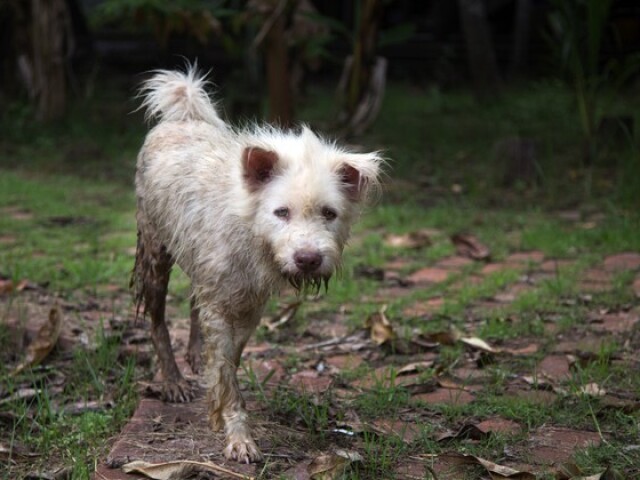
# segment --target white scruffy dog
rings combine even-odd
[[[138,243],[132,284],[152,323],[151,334],[164,382],[155,386],[163,399],[170,401],[191,401],[198,388],[182,376],[175,362],[164,317],[165,301],[171,267],[175,261],[193,282],[191,329],[187,359],[196,373],[202,369],[208,388],[209,419],[214,431],[224,427],[226,435],[225,457],[242,462],[256,462],[263,458],[251,434],[236,374],[243,348],[257,325],[268,297],[289,283],[299,291],[320,288],[341,265],[341,256],[352,224],[369,192],[377,187],[382,158],[376,153],[351,153],[317,136],[305,126],[297,132],[282,131],[271,127],[256,127],[238,132],[222,121],[204,88],[207,82],[191,67],[185,72],[159,71],[143,85],[142,93],[148,117],[159,121],[148,134],[138,157],[136,175]]]

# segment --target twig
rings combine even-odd
[[[317,348],[321,348],[336,345],[347,342],[351,336],[343,336],[320,342],[314,344],[306,345],[300,348],[301,351],[311,350]]]

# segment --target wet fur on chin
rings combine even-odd
[[[290,284],[299,294],[318,293],[341,268],[343,247],[364,203],[379,190],[379,175],[382,159],[378,153],[354,153],[318,136],[304,125],[294,132],[256,125],[240,130],[228,126],[219,116],[206,91],[206,80],[191,67],[185,72],[157,71],[143,86],[141,94],[148,118],[157,120],[157,125],[149,132],[138,157],[136,177],[138,244],[132,281],[138,301],[143,301],[152,325],[151,333],[164,383],[170,385],[163,398],[174,402],[192,399],[195,393],[176,367],[164,317],[164,307],[171,266],[176,262],[191,279],[193,300],[188,358],[195,371],[202,367],[203,381],[209,384],[209,417],[212,428],[226,430],[226,457],[243,462],[259,461],[262,457],[248,427],[247,415],[235,374],[245,345],[259,322],[265,304],[271,294]]]
[[[330,275],[319,277],[312,277],[301,275],[288,276],[288,282],[294,289],[298,295],[312,294],[317,295],[323,286],[325,293],[328,292],[328,284],[331,277]]]

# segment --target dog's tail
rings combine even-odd
[[[143,100],[140,108],[146,109],[146,120],[156,119],[161,122],[166,121],[203,121],[223,128],[225,124],[219,116],[214,105],[205,88],[208,83],[205,75],[199,73],[196,66],[188,65],[185,72],[178,71],[160,70],[155,71],[153,76],[144,82],[140,88],[139,95]]]

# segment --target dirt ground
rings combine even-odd
[[[308,467],[318,458],[336,451],[362,448],[363,432],[397,436],[409,445],[419,437],[421,425],[430,424],[430,435],[443,445],[451,438],[481,439],[491,435],[512,434],[526,431],[527,425],[497,416],[467,419],[464,423],[452,424],[422,405],[427,404],[465,405],[482,396],[487,375],[480,357],[495,357],[491,361],[518,361],[543,350],[547,351],[534,370],[509,378],[504,394],[508,396],[525,397],[533,403],[551,404],[566,393],[562,386],[576,365],[594,358],[603,344],[615,338],[623,347],[610,361],[628,366],[630,372],[637,371],[640,360],[639,305],[624,305],[617,309],[588,311],[584,323],[555,337],[553,315],[544,321],[544,327],[553,340],[521,337],[496,345],[467,343],[463,360],[447,372],[425,382],[420,371],[438,362],[438,342],[453,342],[451,338],[410,338],[404,352],[393,352],[377,343],[368,329],[352,330],[342,322],[339,312],[332,318],[311,320],[304,334],[294,336],[296,340],[273,343],[253,339],[245,352],[244,361],[260,380],[265,380],[265,395],[283,388],[314,396],[331,395],[330,409],[343,409],[340,421],[331,420],[323,449],[317,449],[315,438],[298,425],[274,420],[266,405],[248,388],[245,393],[260,447],[266,454],[270,472],[281,472],[287,478],[312,478]],[[121,479],[134,478],[113,467],[136,458],[154,463],[181,460],[207,460],[241,474],[259,476],[265,466],[229,464],[221,455],[223,436],[207,431],[206,410],[203,399],[191,405],[167,405],[146,397],[140,403],[134,417],[121,433],[104,464],[99,466],[96,478]],[[500,463],[517,471],[539,474],[569,464],[576,449],[599,444],[615,433],[567,428],[550,424],[543,425],[519,439]],[[479,302],[468,309],[465,331],[472,339],[475,325],[488,310],[513,301],[524,292],[535,287],[535,280],[552,275],[557,269],[570,267],[570,263],[545,259],[541,251],[515,253],[500,263],[488,262],[479,273],[485,275],[503,269],[519,270],[524,274],[492,298]],[[350,417],[348,403],[369,389],[392,384],[402,386],[410,395],[410,403],[393,418],[380,417],[366,423]],[[404,295],[459,273],[472,261],[460,255],[440,260],[435,266],[416,270],[403,282],[384,282],[376,298],[366,300],[382,304],[388,295]],[[396,478],[427,478],[431,470],[440,478],[460,478],[457,468],[473,461],[455,453],[431,455],[427,452],[417,453],[396,460]],[[640,254],[624,252],[610,257],[584,274],[578,297],[588,303],[591,294],[612,288],[613,275],[620,270],[640,271]],[[591,385],[593,395],[599,397],[601,409],[637,409],[637,392],[599,390],[597,385]],[[438,297],[412,303],[403,314],[428,320],[444,299]],[[339,377],[341,370],[357,368],[362,363],[372,367],[369,373],[348,383]],[[185,322],[175,322],[173,330],[174,342],[180,352],[184,349],[187,337]],[[633,287],[640,295],[640,273],[636,273]],[[398,276],[389,268],[384,275],[394,280]],[[474,282],[474,276],[463,276],[462,282]]]
[[[558,316],[550,312],[540,315],[545,335],[523,335],[490,344],[475,335],[478,326],[495,310],[512,303],[559,270],[572,267],[572,261],[548,259],[539,250],[514,253],[500,262],[485,261],[473,271],[468,268],[477,261],[461,254],[443,258],[433,265],[404,274],[405,260],[391,261],[379,276],[380,285],[375,297],[358,299],[381,308],[357,329],[344,321],[351,305],[345,304],[331,316],[313,313],[322,300],[309,299],[305,312],[308,318],[304,329],[295,326],[296,298],[284,296],[281,310],[263,321],[268,334],[254,336],[245,352],[240,377],[258,443],[266,458],[265,464],[239,465],[222,457],[223,435],[209,432],[204,398],[190,404],[165,404],[143,394],[132,418],[113,441],[109,454],[98,464],[94,479],[122,480],[146,477],[123,471],[122,466],[136,459],[152,463],[186,461],[209,462],[224,470],[198,470],[192,478],[342,478],[343,471],[360,471],[358,478],[521,478],[583,478],[571,473],[575,452],[614,439],[617,432],[544,423],[530,428],[526,418],[489,411],[464,417],[445,414],[480,400],[490,387],[491,365],[511,365],[510,373],[501,386],[503,398],[525,399],[528,406],[547,406],[572,400],[571,380],[580,366],[596,361],[605,345],[619,345],[606,361],[637,373],[640,362],[640,307],[637,302],[609,308],[590,307],[593,296],[612,289],[615,276],[621,272],[634,272],[630,288],[640,297],[640,253],[621,252],[582,273],[578,293],[566,302],[581,302],[583,321],[561,330]],[[97,318],[108,318],[104,334],[122,334],[121,357],[133,356],[140,367],[150,369],[154,359],[146,324],[132,322],[133,312],[127,292],[114,291],[110,304],[89,298],[79,303],[56,299],[67,319],[57,344],[58,358],[91,339]],[[416,295],[401,314],[428,322],[438,315],[447,297],[493,273],[508,269],[519,274],[494,296],[475,301],[464,310],[464,327],[425,335],[403,330],[399,320],[385,316],[383,307],[391,297]],[[582,385],[582,394],[597,399],[596,417],[607,411],[635,412],[638,407],[638,392],[590,384]],[[24,288],[21,303],[28,343],[53,300],[44,290]],[[380,477],[368,470],[358,470],[357,465],[368,458],[370,438],[389,438],[405,447],[382,468]],[[387,416],[383,409],[363,420],[352,405],[372,392],[386,391],[404,395],[401,407]],[[508,436],[498,457],[487,459],[466,452],[460,446]],[[188,339],[187,321],[175,306],[170,307],[173,343],[180,358]],[[454,277],[442,295],[421,299],[419,292]],[[445,364],[441,348],[457,344],[463,351],[454,364]],[[304,397],[316,411],[286,410],[291,398]],[[516,324],[520,320],[514,315],[503,322]],[[428,451],[426,445],[438,445],[437,451]]]

